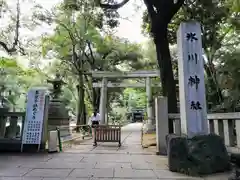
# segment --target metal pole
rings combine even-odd
[[[60,129],[58,127],[56,128],[58,136],[59,147],[59,151],[62,152],[62,144],[60,134]]]

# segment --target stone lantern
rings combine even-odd
[[[49,131],[54,130],[56,130],[56,126],[60,128],[60,133],[61,137],[69,136],[70,135],[69,124],[70,126],[69,119],[68,111],[65,106],[61,99],[59,98],[61,94],[62,90],[61,89],[62,85],[67,84],[60,78],[60,74],[57,73],[55,79],[51,80],[47,80],[47,82],[52,84],[53,88],[50,95],[51,99],[50,100],[48,112],[48,129]]]

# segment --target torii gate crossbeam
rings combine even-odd
[[[152,104],[149,102],[152,102],[152,86],[160,86],[160,82],[159,84],[152,85],[151,80],[151,78],[157,77],[161,76],[158,70],[153,70],[151,71],[141,71],[123,72],[119,72],[99,71],[92,71],[92,77],[97,78],[102,78],[102,82],[100,83],[95,83],[94,82],[93,87],[101,87],[101,92],[100,105],[99,110],[100,108],[101,124],[105,124],[106,107],[107,101],[107,88],[110,87],[146,87],[147,101],[147,113],[148,119],[147,123],[149,127],[153,127],[154,117]],[[145,84],[141,83],[137,83],[132,85],[121,83],[115,83],[108,82],[108,78],[125,78],[123,79],[130,78],[144,78],[146,79]]]

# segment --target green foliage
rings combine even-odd
[[[240,12],[240,0],[228,0],[228,4],[232,11],[238,13]]]
[[[122,110],[124,111],[121,111],[120,108],[117,107],[115,108],[109,112],[109,122],[113,124],[121,124],[125,123],[122,121],[126,120],[125,117],[126,111]],[[119,113],[119,109],[120,111]]]
[[[240,90],[240,83],[239,78],[238,78],[240,74],[239,70],[240,66],[240,50],[239,48],[232,52],[228,52],[226,53],[221,57],[219,65],[217,67],[218,84],[219,84],[222,90],[222,92],[224,96],[224,100],[220,106],[218,106],[214,109],[215,111],[220,110],[227,112],[231,111],[232,112],[239,111],[240,109],[240,98],[239,94]]]
[[[174,17],[168,25],[168,39],[171,44],[176,44],[176,33],[181,22],[191,20],[195,20],[201,23],[202,29],[202,35],[204,52],[207,58],[207,63],[205,63],[207,92],[208,92],[207,97],[208,101],[212,103],[215,107],[218,104],[223,102],[222,94],[221,93],[222,89],[220,88],[221,84],[218,83],[217,76],[216,72],[218,71],[215,65],[219,63],[220,59],[225,56],[226,52],[231,52],[231,55],[235,51],[237,46],[240,39],[238,31],[240,23],[238,19],[239,19],[239,13],[235,13],[237,12],[232,9],[237,5],[231,4],[232,0],[223,0],[219,1],[207,0],[201,0],[197,1],[187,0],[183,6],[180,10]],[[143,15],[143,24],[142,29],[145,34],[149,34],[150,30],[149,26],[150,20],[146,11]],[[176,63],[172,64],[176,67]]]
[[[55,14],[52,15],[51,19],[55,21],[56,27],[53,35],[42,38],[42,52],[45,57],[53,57],[57,59],[58,64],[53,71],[59,71],[65,79],[67,89],[71,83],[75,87],[71,87],[72,97],[65,95],[65,102],[68,103],[72,111],[75,111],[77,106],[82,106],[84,102],[89,112],[95,107],[88,106],[90,105],[99,107],[97,100],[100,95],[99,90],[92,87],[92,82],[97,81],[87,74],[94,70],[107,71],[120,71],[122,66],[132,67],[139,62],[141,55],[141,49],[139,45],[131,43],[123,39],[103,33],[105,26],[109,25],[107,19],[112,18],[117,18],[117,15],[113,16],[112,12],[108,10],[102,10],[92,4],[92,1],[65,1],[57,10]],[[111,102],[116,101],[120,96],[122,89],[119,88],[115,89],[108,89],[108,101]],[[76,92],[76,85],[80,84],[84,90],[80,92]],[[122,82],[118,79],[112,79],[113,82]],[[108,107],[111,112],[111,103],[108,103],[109,107]],[[73,96],[77,98],[78,102],[76,104],[76,100]],[[100,16],[102,22],[98,21]],[[75,7],[74,3],[77,3]],[[75,19],[73,22],[73,16]]]
[[[30,86],[46,85],[45,81],[47,76],[52,76],[59,70],[66,84],[63,89],[63,93],[62,98],[66,105],[71,111],[76,112],[79,104],[84,102],[90,115],[93,108],[93,105],[100,94],[99,89],[92,88],[92,82],[98,81],[98,79],[94,79],[88,74],[92,71],[97,70],[103,71],[144,70],[158,69],[156,49],[152,40],[142,45],[131,43],[125,39],[114,36],[112,30],[118,26],[119,15],[117,11],[113,9],[102,9],[97,5],[95,0],[65,0],[49,13],[39,6],[34,7],[35,12],[33,22],[22,21],[22,26],[31,27],[35,23],[42,24],[56,24],[53,35],[46,35],[41,39],[42,55],[46,58],[54,59],[51,66],[47,67],[41,72],[35,68],[29,69],[24,68],[17,63],[16,59],[1,59],[0,63],[0,67],[5,69],[6,73],[1,77],[0,84],[5,86],[5,91],[11,91],[8,100],[15,108],[24,107],[25,94]],[[239,71],[239,50],[238,43],[240,39],[238,31],[239,25],[239,0],[223,0],[219,1],[207,0],[201,0],[197,1],[187,0],[183,7],[174,17],[168,27],[169,42],[176,45],[176,31],[181,21],[194,19],[202,23],[204,49],[209,61],[206,65],[206,69],[212,69],[209,72],[214,74],[213,81],[218,82],[216,86],[219,86],[221,91],[226,89],[231,93],[229,97],[224,99],[224,105],[229,104],[226,109],[237,110],[233,107],[239,102],[239,89],[240,85],[238,81]],[[110,112],[115,106],[117,101],[117,106],[122,108],[129,107],[144,107],[146,103],[145,89],[133,89],[113,88],[108,90],[108,106]],[[1,31],[0,37],[6,42],[12,42],[13,36],[10,32],[14,32],[16,24],[16,20],[13,16],[8,26]],[[207,80],[206,81],[209,101],[216,99],[215,92],[217,88],[213,88],[210,76],[206,73]],[[145,11],[143,17],[143,31],[148,36],[151,28],[147,11]],[[173,69],[175,78],[177,76],[176,48],[171,48]],[[5,0],[0,3],[0,12],[4,13],[8,8]],[[153,88],[153,94],[157,95],[161,94],[161,89],[157,88]],[[75,87],[80,84],[84,92],[79,93]],[[109,79],[113,82],[122,82],[122,79]],[[37,54],[36,45],[33,45],[35,49],[31,51]],[[160,81],[157,77],[154,82],[158,83]],[[36,54],[33,58],[39,59]],[[31,79],[38,77],[36,81]],[[135,80],[141,82],[140,78]],[[84,95],[80,98],[80,94]]]
[[[64,1],[62,5],[63,9],[70,11],[75,11],[79,12],[84,11],[85,17],[91,18],[92,20],[93,25],[98,28],[101,29],[105,26],[109,27],[110,28],[114,28],[118,26],[119,24],[119,20],[118,22],[119,17],[120,17],[118,12],[116,10],[106,9],[102,9],[97,6],[96,5],[95,0],[64,0]]]
[[[231,23],[236,18],[237,14],[231,13],[228,5],[229,1],[227,0],[216,1],[210,0],[203,0],[195,1],[189,0],[185,2],[182,8],[174,17],[171,22],[168,26],[169,36],[169,42],[175,45],[176,41],[176,33],[179,26],[181,22],[191,20],[195,20],[201,23],[202,27],[203,35],[203,39],[204,37],[203,44],[206,51],[208,47],[213,47],[217,50],[221,46],[221,42],[224,35],[229,31],[229,28],[232,28]],[[150,20],[146,11],[142,15],[143,22],[142,29],[145,34],[150,32],[149,26]]]
[[[223,44],[223,41],[226,37],[229,34],[233,31],[235,27],[239,26],[239,22],[236,21],[238,15],[235,13],[231,13],[230,9],[228,5],[229,2],[226,0],[217,1],[207,0],[202,0],[196,1],[188,0],[182,8],[174,17],[171,22],[168,26],[168,32],[169,39],[168,37],[170,43],[175,44],[176,42],[176,33],[179,26],[181,22],[191,20],[195,20],[201,23],[202,27],[203,37],[203,45],[206,52],[210,60],[214,59],[214,55],[216,51],[220,49]],[[149,21],[148,14],[144,11],[143,18],[143,22],[142,29],[144,33],[149,33]]]
[[[25,108],[26,93],[30,87],[35,86],[41,85],[43,83],[43,79],[38,75],[40,75],[37,70],[31,69],[25,69],[17,63],[16,59],[2,58],[4,57],[0,58],[0,69],[1,77],[0,81],[1,91],[0,89],[1,94],[5,96],[10,104],[10,108],[13,110],[24,110]],[[33,82],[32,79],[37,79]]]
[[[137,108],[145,108],[146,104],[146,93],[144,88],[132,89],[134,88],[129,88],[125,89],[123,93],[123,97],[122,101],[124,102],[125,108],[126,106],[129,110]]]

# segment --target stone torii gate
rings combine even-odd
[[[154,120],[153,108],[151,103],[153,99],[152,94],[152,87],[160,87],[160,83],[158,84],[152,84],[151,82],[151,78],[157,77],[161,76],[160,75],[158,70],[155,70],[151,71],[141,71],[123,72],[119,72],[99,71],[92,71],[92,77],[94,78],[98,78],[102,79],[102,82],[93,83],[93,87],[100,87],[101,89],[100,108],[99,106],[100,111],[101,121],[102,124],[105,124],[105,122],[107,110],[106,106],[107,102],[107,88],[118,87],[130,87],[135,88],[146,87],[147,103],[147,115],[148,119],[147,124],[147,129],[152,129]],[[108,78],[121,78],[125,79],[134,78],[145,78],[145,83],[116,83],[108,82]]]

